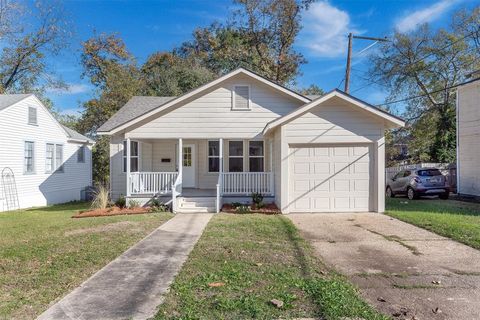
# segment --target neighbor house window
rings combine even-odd
[[[53,144],[46,144],[46,158],[45,169],[46,173],[50,173],[53,172],[54,166],[54,153],[55,145]]]
[[[237,110],[249,110],[250,108],[250,90],[249,86],[240,85],[238,86],[234,86],[233,91],[233,102],[232,109]]]
[[[24,148],[24,173],[29,174],[35,173],[35,169],[34,167],[35,163],[34,154],[34,142],[30,141],[25,141]]]
[[[130,172],[138,172],[139,170],[139,145],[137,141],[130,141]],[[126,172],[127,164],[127,141],[123,141],[123,171]]]
[[[29,107],[28,110],[28,124],[33,125],[37,125],[37,109],[33,107]]]
[[[219,172],[220,166],[220,152],[219,154],[220,145],[219,141],[208,141],[208,172]]]
[[[84,163],[85,161],[85,146],[81,146],[78,148],[77,155],[77,162],[80,163]]]
[[[243,172],[243,141],[229,141],[229,172]]]
[[[55,168],[57,172],[62,172],[64,171],[63,160],[63,145],[57,144],[55,146]]]
[[[249,141],[249,171],[252,172],[263,172],[264,170],[264,142],[262,141]]]

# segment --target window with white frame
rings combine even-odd
[[[53,172],[54,168],[54,155],[55,145],[50,143],[47,143],[46,146],[46,154],[45,171],[46,173],[50,173]]]
[[[243,172],[243,141],[229,141],[229,172]]]
[[[233,102],[232,109],[235,110],[249,110],[250,108],[250,87],[245,85],[238,85],[233,87],[233,99],[232,104]]]
[[[136,141],[130,141],[130,172],[138,172],[139,170],[139,143]],[[123,172],[126,172],[127,164],[127,141],[123,141]]]
[[[264,142],[262,141],[249,141],[249,171],[252,172],[263,172],[264,170]]]
[[[32,125],[36,125],[38,124],[37,119],[37,109],[34,107],[28,107],[28,124]]]
[[[85,161],[85,146],[80,146],[77,151],[77,162],[80,163],[84,163]]]
[[[27,174],[31,174],[35,173],[35,163],[34,142],[32,141],[25,141],[24,146],[24,173]]]
[[[208,172],[219,172],[220,168],[220,144],[218,140],[216,141],[212,140],[214,141],[208,141]]]
[[[55,147],[55,171],[58,172],[62,172],[64,171],[63,160],[63,145],[59,144],[56,144]]]

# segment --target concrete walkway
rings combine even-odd
[[[178,214],[110,263],[65,297],[42,314],[38,319],[54,320],[59,319],[147,319],[155,315],[157,306],[163,302],[163,296],[167,291],[171,283],[183,264],[211,218],[213,214]]]
[[[480,319],[480,251],[446,238],[381,214],[369,213],[349,214],[345,213],[333,214],[292,214],[288,216],[300,230],[304,237],[311,241],[317,253],[323,261],[345,275],[360,288],[365,299],[380,311],[397,319],[429,319],[442,320],[449,319],[476,320]]]

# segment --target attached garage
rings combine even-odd
[[[291,211],[300,212],[350,212],[371,211],[371,189],[372,180],[370,173],[373,162],[369,145],[362,144],[344,145],[290,145],[290,180],[289,200]]]
[[[385,206],[384,188],[385,184],[385,130],[404,126],[404,121],[378,108],[368,104],[338,90],[333,91],[270,123],[264,129],[264,135],[273,139],[275,149],[273,161],[276,167],[275,178],[275,198],[283,213],[358,212],[374,211],[383,213]]]

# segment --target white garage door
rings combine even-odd
[[[352,212],[369,211],[370,193],[370,148],[365,145],[339,146],[290,146],[289,194],[290,212]]]

